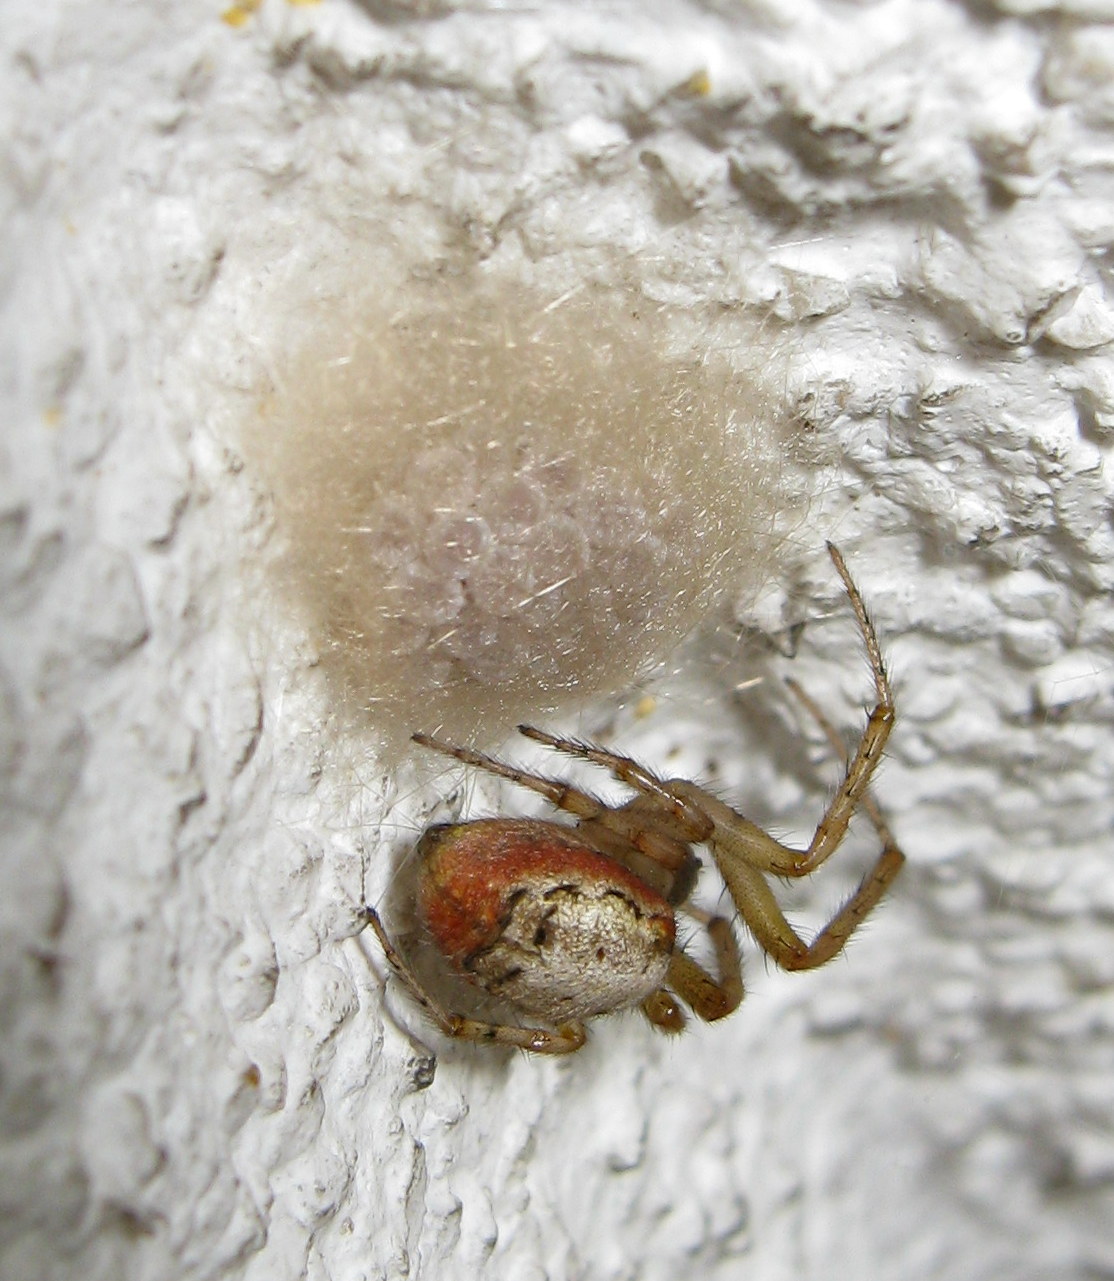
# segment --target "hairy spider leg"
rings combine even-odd
[[[770,869],[780,874],[807,875],[821,865],[841,843],[851,819],[880,761],[895,720],[893,696],[876,632],[859,591],[838,548],[829,542],[826,547],[844,586],[856,618],[873,676],[877,702],[871,712],[855,753],[848,762],[845,750],[838,753],[846,765],[844,781],[833,797],[819,823],[807,851],[795,857],[792,868],[775,867]]]
[[[671,986],[702,1020],[712,1022],[732,1013],[741,1003],[744,993],[741,959],[737,939],[730,921],[721,916],[711,916],[692,908],[688,913],[701,920],[712,942],[716,957],[719,979],[715,980],[680,948],[675,950],[667,977]]]
[[[590,794],[570,784],[526,771],[469,748],[457,746],[423,733],[414,733],[412,738],[415,742],[524,787],[544,797],[554,806],[574,815],[581,823],[577,831],[587,842],[604,853],[625,861],[625,850],[637,851],[675,874],[686,865],[690,857],[686,842],[694,838],[653,829],[637,806],[611,807]],[[554,739],[540,731],[523,729],[527,736],[552,746],[566,741]],[[594,759],[590,746],[570,743],[570,753]],[[632,762],[627,764],[649,779],[653,777]],[[656,779],[655,795],[661,793],[661,783]]]
[[[704,1022],[713,1022],[728,1015],[738,1008],[744,996],[741,958],[735,933],[730,922],[724,917],[711,915],[695,908],[685,908],[686,912],[705,927],[713,943],[719,977],[715,979],[679,947],[672,957],[667,977],[672,989]],[[672,991],[663,987],[642,1002],[641,1009],[651,1023],[668,1033],[679,1033],[686,1024],[684,1013]]]
[[[764,951],[781,967],[787,970],[802,970],[815,968],[834,958],[857,928],[878,903],[898,873],[904,861],[902,851],[892,848],[884,849],[856,891],[808,945],[788,922],[762,872],[721,848],[718,835],[710,844],[718,867],[743,921]]]
[[[868,789],[895,718],[892,694],[877,638],[861,596],[838,549],[829,543],[828,550],[847,591],[871,665],[878,700],[854,755],[850,757],[835,730],[810,697],[793,681],[789,685],[821,727],[845,769],[845,778],[821,819],[806,851],[788,848],[719,800],[686,780],[671,781],[667,786],[705,808],[716,829],[709,841],[716,863],[744,920],[760,945],[781,967],[792,970],[814,968],[835,957],[885,893],[906,860]],[[884,846],[860,886],[810,944],[806,944],[788,923],[764,875],[769,874],[799,877],[816,870],[842,842],[852,815],[861,803]]]
[[[815,721],[824,733],[834,753],[846,765],[848,758],[848,752],[845,744],[832,724],[813,699],[794,678],[785,678],[785,684]],[[897,842],[880,808],[869,790],[863,793],[859,803],[875,828],[885,848],[897,850]]]
[[[820,818],[809,845],[803,851],[786,845],[689,780],[671,780],[663,786],[703,810],[716,829],[713,840],[720,854],[729,860],[737,859],[752,869],[778,876],[805,877],[822,865],[841,844],[852,817],[866,793],[894,724],[895,712],[892,693],[877,637],[859,592],[838,549],[829,542],[828,549],[851,602],[874,677],[877,703],[871,712],[855,752],[848,762],[847,751],[840,746],[837,753],[845,765],[845,777]]]
[[[472,749],[454,745],[424,733],[413,733],[412,740],[418,744],[525,787],[543,796],[555,806],[573,814],[579,818],[597,818],[608,808],[595,797],[566,783],[530,773]]]
[[[629,757],[608,751],[596,745],[573,739],[556,736],[529,725],[518,725],[519,732],[535,741],[545,744],[567,755],[591,761],[609,770],[616,778],[657,801],[678,826],[678,833],[684,839],[698,843],[706,839],[711,830],[711,825],[702,808],[676,793],[671,785]]]
[[[414,999],[446,1036],[465,1040],[508,1045],[537,1053],[557,1055],[575,1052],[585,1044],[588,1035],[582,1022],[577,1021],[561,1024],[555,1031],[536,1027],[523,1027],[489,1022],[461,1016],[446,1011],[425,989],[416,975],[393,945],[374,909],[366,906],[363,917],[376,934],[385,956]]]

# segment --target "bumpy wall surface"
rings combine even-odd
[[[1102,0],[661,0],[589,4],[388,0],[187,4],[46,0],[2,6],[3,199],[0,480],[0,1276],[57,1281],[361,1279],[1047,1281],[1114,1276],[1114,542],[1109,465],[1114,439],[1114,11]],[[570,683],[596,693],[575,712],[550,693],[480,698],[474,732],[498,742],[517,720],[554,714],[672,774],[703,778],[781,836],[805,840],[836,772],[816,733],[787,701],[781,678],[793,675],[850,731],[870,684],[822,541],[839,543],[869,601],[893,665],[901,715],[876,789],[911,860],[885,907],[839,961],[808,976],[774,973],[747,944],[748,1000],[732,1019],[668,1040],[634,1015],[599,1021],[582,1053],[555,1060],[447,1043],[427,1026],[358,925],[361,904],[377,903],[405,935],[407,854],[422,826],[463,812],[526,811],[529,801],[399,748],[328,662],[340,652],[269,486],[267,423],[295,433],[309,468],[317,427],[297,405],[290,372],[326,366],[342,297],[354,331],[408,306],[408,287],[469,273],[497,297],[567,299],[591,281],[669,319],[663,353],[705,355],[740,315],[755,317],[747,356],[786,407],[784,519],[758,594],[733,599],[735,622],[632,691],[598,689],[642,677],[648,653],[624,663],[636,620],[561,654]],[[626,561],[594,555],[630,524],[582,536],[601,581],[530,635],[537,649],[631,584],[670,611],[702,547]],[[866,827],[813,882],[784,890],[794,919],[813,929],[867,866]],[[700,450],[649,508],[705,514]],[[499,687],[496,624],[467,651]],[[593,447],[622,493],[622,451],[606,430]],[[575,382],[584,354],[566,334],[553,368]],[[523,601],[565,590],[556,567],[527,582]],[[433,489],[417,485],[400,528],[417,529]],[[628,370],[658,368],[632,327]],[[562,539],[600,509],[568,501]],[[704,396],[719,423],[731,385]]]

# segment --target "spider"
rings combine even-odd
[[[872,670],[877,702],[850,758],[832,725],[796,682],[787,682],[845,764],[845,774],[805,850],[787,847],[693,781],[660,778],[632,760],[595,745],[520,726],[523,735],[566,755],[599,764],[634,791],[630,800],[612,806],[567,783],[529,773],[473,750],[416,733],[413,741],[536,792],[576,818],[576,827],[528,818],[493,818],[431,826],[419,839],[418,909],[432,943],[457,973],[504,1002],[533,1026],[486,1021],[451,1012],[430,994],[391,941],[375,910],[364,912],[395,972],[443,1033],[451,1037],[512,1046],[547,1055],[576,1052],[585,1043],[587,1018],[636,1007],[660,1030],[677,1033],[686,1023],[681,1002],[709,1023],[735,1011],[744,995],[739,949],[730,920],[708,914],[689,902],[701,863],[692,847],[706,844],[741,919],[764,952],[785,970],[809,970],[832,960],[885,893],[905,860],[868,789],[894,722],[894,704],[879,644],[863,602],[837,547],[827,546],[851,604]],[[809,944],[787,922],[766,878],[809,876],[839,848],[855,810],[863,808],[881,840],[882,850],[858,888]],[[690,957],[677,941],[678,911],[702,925],[710,937],[718,973],[715,977]]]

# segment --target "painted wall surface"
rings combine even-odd
[[[530,4],[405,0],[185,4],[19,1],[2,5],[3,223],[0,365],[0,1276],[68,1281],[444,1279],[1046,1281],[1114,1276],[1114,541],[1109,464],[1114,443],[1114,9],[1102,0],[661,0]],[[739,604],[736,651],[709,643],[651,689],[592,704],[575,723],[671,773],[704,778],[781,836],[807,840],[835,771],[781,686],[791,674],[849,728],[869,696],[868,676],[822,543],[837,540],[868,599],[893,664],[901,713],[877,791],[911,860],[891,899],[842,959],[811,975],[775,974],[748,944],[748,1000],[734,1018],[670,1041],[633,1015],[597,1022],[582,1053],[553,1061],[447,1043],[427,1027],[358,926],[362,903],[386,903],[417,830],[452,814],[524,807],[524,799],[411,756],[383,757],[335,708],[314,638],[274,601],[274,512],[235,428],[264,403],[259,370],[303,324],[311,342],[320,281],[349,262],[354,280],[385,245],[397,280],[463,261],[494,282],[538,278],[555,296],[587,274],[691,314],[758,312],[800,434],[821,461],[761,599]],[[796,920],[818,926],[870,858],[866,827],[814,882],[785,891]]]

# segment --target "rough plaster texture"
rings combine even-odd
[[[0,905],[0,1270],[4,1278],[700,1278],[1057,1281],[1114,1276],[1114,801],[1111,739],[1114,621],[1109,458],[1114,429],[1110,256],[1114,232],[1114,26],[1106,3],[829,2],[507,6],[329,0],[312,7],[64,3],[4,6],[2,653],[3,896]],[[274,276],[297,278],[384,219],[403,220],[416,257],[448,238],[495,265],[639,252],[648,293],[757,303],[799,323],[793,362],[802,412],[843,457],[754,624],[786,650],[686,672],[643,720],[618,712],[619,740],[653,761],[710,778],[778,831],[802,834],[823,800],[823,753],[806,745],[775,679],[789,670],[848,721],[865,685],[819,539],[838,538],[868,594],[894,660],[903,715],[879,789],[913,861],[891,903],[843,961],[811,976],[775,976],[750,957],[748,1003],[730,1022],[668,1042],[633,1017],[600,1024],[581,1055],[553,1062],[437,1044],[354,927],[362,896],[379,902],[416,826],[492,793],[452,792],[458,777],[389,773],[322,730],[322,689],[294,627],[261,643],[245,625],[244,570],[267,552],[266,508],[221,428],[250,390],[241,354],[272,319]],[[792,899],[813,922],[862,867],[862,848]]]

